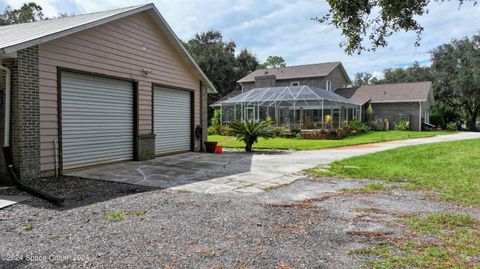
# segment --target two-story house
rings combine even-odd
[[[340,62],[325,63],[256,70],[238,81],[242,89],[231,93],[211,106],[222,108],[222,122],[227,123],[235,119],[248,120],[258,120],[268,118],[272,119],[277,126],[287,126],[304,129],[339,128],[343,126],[346,121],[359,118],[361,106],[333,92],[338,88],[343,88],[351,83],[349,76]]]
[[[327,62],[329,63],[310,64],[306,65],[292,66],[280,68],[263,69],[259,69],[249,74],[237,82],[241,85],[243,91],[247,91],[254,88],[269,87],[300,86],[307,86],[325,89],[329,91],[333,91],[338,88],[344,88],[351,83],[350,79],[341,62]]]

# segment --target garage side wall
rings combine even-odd
[[[140,13],[135,15],[102,25],[43,44],[39,45],[40,99],[40,131],[41,153],[41,170],[45,172],[54,170],[54,145],[53,140],[58,139],[57,67],[59,67],[133,80],[138,84],[137,106],[138,116],[137,132],[138,134],[136,146],[139,154],[138,159],[150,159],[154,149],[150,149],[154,144],[152,108],[152,83],[187,89],[194,91],[195,108],[194,119],[194,125],[200,124],[200,90],[198,77],[194,74],[191,66],[187,64],[160,30],[149,15],[145,13]],[[152,70],[149,74],[145,75],[144,70]]]
[[[390,129],[395,129],[394,119],[395,121],[395,115],[402,114],[409,115],[410,119],[410,130],[417,131],[419,130],[419,103],[414,102],[408,103],[372,103],[373,114],[373,118],[382,120],[386,117],[389,121],[390,125]]]

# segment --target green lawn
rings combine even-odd
[[[418,216],[408,217],[400,220],[402,226],[405,234],[400,240],[380,241],[373,246],[354,250],[349,253],[353,255],[366,255],[367,268],[380,268],[384,269],[393,268],[479,268],[480,264],[478,260],[480,253],[480,223],[476,220],[468,215],[456,214],[442,214],[435,213],[425,216]]]
[[[480,139],[428,144],[424,145],[404,147],[366,155],[354,157],[332,163],[329,172],[319,172],[314,169],[310,170],[320,176],[325,174],[346,178],[384,179],[392,181],[401,180],[406,182],[400,186],[409,189],[422,189],[436,191],[444,200],[460,204],[480,206]]]
[[[254,144],[253,148],[262,149],[283,149],[306,150],[311,150],[334,147],[363,144],[387,141],[407,139],[415,138],[430,137],[442,134],[450,134],[453,132],[446,132],[442,131],[438,132],[425,132],[403,131],[381,131],[377,132],[371,132],[356,136],[349,137],[339,140],[309,140],[303,139],[285,138],[259,139],[258,143]],[[210,135],[208,138],[209,141],[218,141],[223,147],[232,148],[244,148],[244,143],[236,140],[234,137],[221,136],[215,135]]]

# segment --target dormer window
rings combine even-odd
[[[300,82],[296,81],[298,82],[291,82],[291,86],[300,86]]]
[[[326,83],[326,90],[328,91],[332,91],[332,88],[331,81],[327,80]]]

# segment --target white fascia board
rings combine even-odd
[[[393,100],[391,101],[373,101],[369,102],[374,104],[377,103],[411,103],[426,102],[426,100]]]

